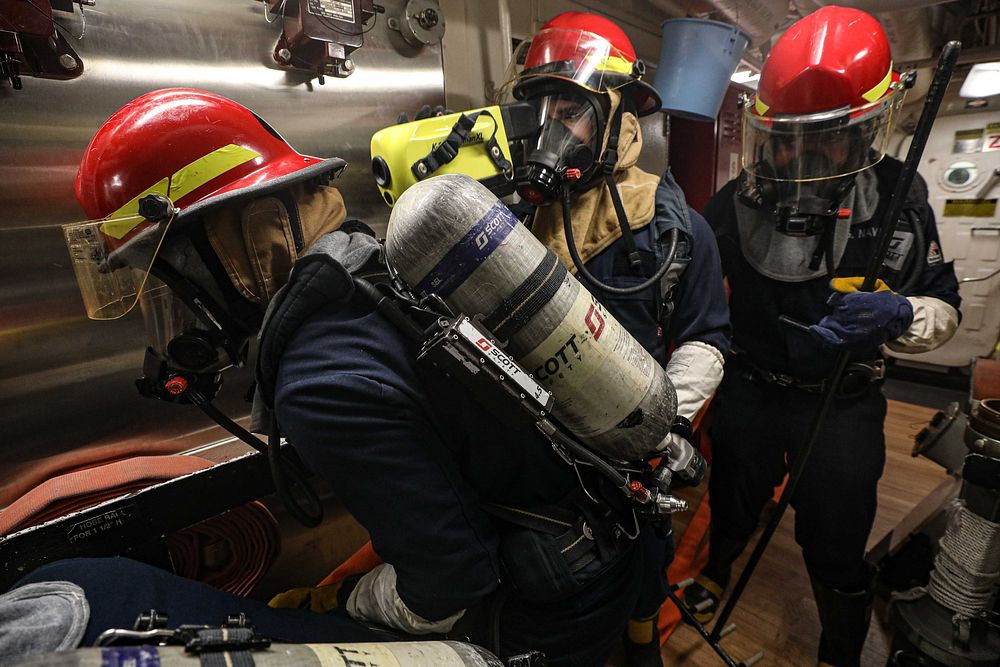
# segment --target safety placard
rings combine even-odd
[[[1000,123],[989,123],[986,128],[982,151],[985,152],[1000,150]]]
[[[995,215],[997,206],[997,199],[947,199],[944,204],[942,217],[962,217],[991,218]]]
[[[353,2],[350,0],[308,0],[307,6],[309,13],[323,18],[334,19],[350,23],[355,23],[355,14]]]
[[[984,132],[982,128],[966,129],[955,132],[953,148],[953,153],[976,153],[983,149]]]

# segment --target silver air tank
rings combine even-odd
[[[249,663],[261,667],[298,667],[316,665],[385,667],[503,667],[503,663],[487,650],[467,643],[448,641],[323,644],[272,644],[267,650],[252,650]],[[51,653],[26,657],[12,664],[21,667],[53,667],[73,664],[77,667],[100,667],[113,664],[158,665],[165,667],[193,667],[204,664],[205,654],[188,653],[183,646],[107,646],[92,648],[81,648],[71,652]],[[218,653],[220,662],[232,664],[229,653]]]
[[[486,187],[468,176],[450,173],[417,183],[400,197],[390,216],[386,242],[388,259],[411,288],[420,294],[437,293],[456,311],[483,318],[483,324],[495,334],[498,343],[555,396],[554,417],[591,448],[615,460],[637,460],[657,450],[669,434],[676,411],[676,392],[660,365],[566,269],[552,251],[540,243]]]

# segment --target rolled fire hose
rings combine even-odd
[[[261,503],[251,503],[168,536],[168,543],[175,568],[180,575],[205,582],[219,589],[241,595],[249,593],[277,557],[280,546],[280,535],[276,520]],[[162,482],[211,467],[213,463],[195,456],[139,456],[54,477],[37,486],[0,512],[0,535],[6,535],[37,525]]]

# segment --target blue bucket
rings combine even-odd
[[[695,120],[714,121],[718,114],[729,83],[750,40],[748,35],[737,27],[711,20],[684,18],[664,21],[662,25],[662,43],[658,67],[652,84],[662,97],[662,109],[670,114]]]

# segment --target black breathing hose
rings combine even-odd
[[[231,419],[215,407],[207,397],[198,390],[191,388],[186,393],[187,397],[211,419],[231,434],[260,453],[266,456],[277,493],[291,516],[307,527],[317,527],[323,519],[323,511],[321,502],[309,483],[305,472],[289,460],[281,458],[277,422],[272,416],[270,432],[266,443]],[[293,494],[288,478],[301,489],[307,504],[317,509],[311,514]]]
[[[670,244],[663,263],[652,277],[638,285],[625,288],[620,288],[607,285],[595,277],[586,269],[577,249],[573,234],[570,210],[570,187],[567,183],[562,190],[562,211],[564,231],[570,255],[579,275],[598,290],[611,294],[620,295],[636,294],[658,283],[669,269],[675,258],[681,232],[677,228],[670,230]]]
[[[279,429],[276,418],[272,415],[268,438],[267,456],[270,469],[277,492],[289,514],[302,525],[311,528],[318,526],[323,521],[323,509],[320,500],[303,472],[294,463],[282,458]],[[302,503],[292,490],[296,487],[301,490],[306,502]],[[310,511],[309,506],[316,509]]]

